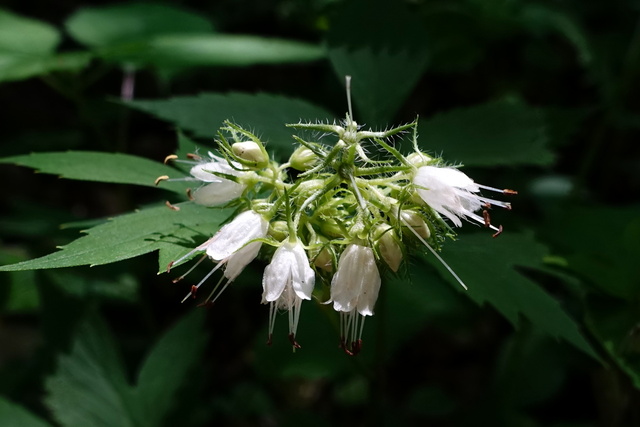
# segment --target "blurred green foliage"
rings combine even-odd
[[[613,427],[640,426],[640,115],[640,7],[631,0],[416,0],[293,0],[94,4],[6,1],[0,12],[1,175],[5,190],[0,235],[0,363],[0,426],[38,426],[371,425]],[[478,183],[518,189],[511,213],[495,212],[506,231],[496,241],[467,227],[441,254],[470,287],[465,293],[431,256],[414,256],[402,274],[385,276],[375,316],[366,322],[363,353],[351,358],[338,349],[338,319],[328,305],[308,303],[303,310],[298,335],[303,348],[292,354],[281,320],[272,347],[266,346],[268,308],[260,304],[262,262],[253,263],[209,310],[178,302],[205,273],[203,266],[177,285],[163,272],[167,264],[216,232],[231,211],[201,209],[185,201],[183,182],[171,182],[152,189],[157,175],[180,176],[184,171],[161,164],[166,154],[209,150],[221,122],[228,118],[257,132],[276,156],[289,155],[293,140],[287,122],[342,119],[346,108],[342,78],[350,73],[356,121],[378,130],[414,120],[418,114],[421,149],[462,165]],[[165,199],[182,208],[178,213],[164,207]],[[12,164],[67,178],[62,181]]]

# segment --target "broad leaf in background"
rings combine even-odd
[[[129,43],[124,46],[118,46],[100,51],[102,58],[106,60],[120,62],[128,62],[144,65],[151,65],[162,68],[171,69],[176,69],[199,66],[247,66],[257,64],[276,64],[281,63],[315,61],[326,56],[325,49],[318,45],[291,40],[244,35],[212,34],[172,34],[159,36],[140,42]]]
[[[201,359],[207,338],[207,334],[202,329],[205,311],[193,309],[157,342],[145,359],[139,372],[135,394],[144,415],[143,426],[151,426],[160,425],[164,416],[172,406],[173,397],[183,383],[188,373]]]
[[[0,397],[0,425],[10,427],[8,426],[17,427],[51,427],[51,424],[37,417],[19,405]]]
[[[522,24],[533,33],[538,36],[543,36],[550,32],[556,32],[572,43],[576,51],[578,59],[585,67],[590,66],[593,59],[593,54],[591,45],[584,30],[574,18],[565,12],[558,9],[554,9],[542,4],[523,4],[520,19]]]
[[[164,164],[144,158],[120,153],[108,153],[84,151],[70,151],[66,152],[34,153],[26,155],[0,158],[0,163],[10,163],[33,168],[44,173],[56,174],[63,178],[92,181],[149,186],[154,187],[156,178],[163,175],[168,175],[174,178],[183,176],[180,172],[173,168]],[[183,195],[186,187],[184,183],[178,182],[163,182],[161,188],[174,191]]]
[[[128,102],[127,105],[173,123],[185,130],[193,132],[196,136],[213,139],[225,120],[230,120],[256,133],[267,145],[267,150],[283,156],[290,154],[293,150],[292,130],[284,125],[304,121],[316,121],[333,120],[334,116],[322,108],[301,100],[276,95],[232,93],[224,94],[204,93],[193,97],[177,97],[164,100],[152,101],[145,100]]]
[[[640,390],[640,317],[638,313],[637,304],[621,304],[620,300],[600,295],[595,295],[587,299],[586,310],[587,325],[599,341],[603,348],[615,362],[622,372],[629,376],[635,388]]]
[[[91,47],[101,47],[137,41],[164,34],[199,33],[214,31],[211,22],[198,13],[192,12],[178,7],[157,3],[130,2],[122,4],[84,8],[77,11],[66,20],[65,26],[70,35],[79,42]]]
[[[208,238],[219,229],[220,224],[231,214],[228,210],[204,208],[192,203],[187,202],[178,205],[180,211],[174,211],[164,206],[149,208],[117,217],[106,223],[97,226],[87,231],[87,235],[80,238],[63,247],[57,252],[35,259],[0,267],[0,271],[11,271],[67,267],[81,265],[100,265],[127,259],[158,250],[181,248],[181,251],[195,246],[193,236],[202,236]],[[161,272],[166,268],[166,264],[160,268]]]
[[[547,248],[535,241],[530,233],[506,233],[493,240],[489,234],[480,233],[462,236],[455,244],[447,245],[442,255],[445,260],[468,286],[468,291],[464,291],[453,277],[443,270],[443,277],[479,304],[490,303],[516,327],[519,322],[519,316],[523,315],[533,324],[536,329],[558,338],[564,339],[586,353],[597,358],[593,350],[581,334],[577,324],[563,309],[560,304],[535,283],[517,271],[515,267],[541,268],[543,258],[547,253]],[[427,260],[438,268],[443,268],[432,256],[426,256]]]
[[[344,3],[333,18],[328,37],[329,43],[329,57],[339,80],[343,81],[345,75],[352,75],[351,87],[353,100],[358,110],[355,115],[358,122],[364,122],[372,126],[386,126],[391,124],[395,114],[416,84],[426,68],[428,61],[428,41],[420,21],[401,2],[367,1],[362,0]],[[365,22],[367,26],[359,26],[359,30],[354,30],[354,15],[359,22]],[[393,16],[398,19],[388,20],[389,16]]]
[[[567,263],[566,267],[588,284],[597,287],[599,291],[625,300],[634,305],[640,295],[640,229],[640,209],[636,206],[625,208],[609,208],[598,206],[573,207],[565,207],[549,216],[549,222],[542,228],[547,240],[554,243],[554,249]],[[606,220],[606,227],[595,227],[593,226]],[[591,230],[587,234],[584,230]]]
[[[60,357],[56,373],[45,382],[48,395],[46,402],[57,421],[66,427],[85,425],[123,427],[158,426],[171,407],[171,399],[182,384],[188,372],[200,356],[207,337],[202,331],[203,312],[194,310],[163,336],[150,352],[141,368],[136,386],[131,386],[126,379],[124,366],[118,356],[115,344],[107,327],[101,320],[94,318],[80,325],[71,353]]]
[[[440,154],[450,162],[458,162],[468,166],[494,166],[498,165],[511,166],[528,164],[533,165],[549,165],[553,160],[553,153],[548,150],[545,124],[543,115],[535,109],[522,104],[500,101],[462,109],[457,109],[436,115],[427,119],[421,119],[418,128],[420,146],[429,153]]]
[[[136,425],[132,413],[135,407],[125,374],[125,370],[121,361],[114,341],[105,324],[98,319],[93,319],[79,325],[75,342],[69,355],[63,355],[59,358],[56,373],[47,380],[45,385],[48,395],[46,402],[54,417],[60,424],[71,427],[83,425],[132,427]]]
[[[84,53],[68,53],[61,55],[54,55],[61,38],[59,31],[48,23],[20,16],[7,11],[0,9],[0,81],[19,80],[58,70],[75,70],[83,67],[88,63],[90,56]]]

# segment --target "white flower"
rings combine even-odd
[[[505,194],[514,194],[514,190],[503,190],[478,184],[462,172],[454,168],[447,167],[423,166],[418,168],[413,180],[417,192],[421,199],[435,211],[451,220],[458,227],[462,226],[461,218],[481,224],[491,228],[497,232],[502,230],[490,224],[488,214],[485,210],[482,216],[474,213],[482,208],[488,208],[492,205],[510,209],[510,204],[508,203],[484,197],[479,194],[480,188]]]
[[[183,302],[190,296],[194,296],[198,288],[217,270],[222,266],[226,266],[224,276],[228,280],[214,299],[215,300],[220,294],[242,271],[258,255],[262,242],[254,240],[266,237],[269,223],[263,216],[253,211],[249,210],[238,215],[229,223],[224,226],[211,238],[178,260],[170,264],[169,269],[174,264],[178,264],[195,253],[205,251],[207,256],[218,263],[197,285],[193,286],[191,291],[185,298]],[[174,282],[180,280],[195,268],[202,260],[201,260],[185,274],[174,280]],[[216,286],[208,300],[219,287]]]
[[[193,177],[208,184],[201,187],[196,190],[193,195],[194,201],[200,205],[209,206],[216,206],[230,201],[241,196],[247,186],[237,182],[217,176],[213,172],[240,177],[248,172],[237,170],[243,167],[233,162],[233,167],[229,164],[227,160],[209,153],[210,161],[204,161],[191,168],[190,173]]]
[[[271,262],[265,269],[262,283],[263,287],[262,303],[270,303],[269,334],[269,342],[271,341],[276,311],[280,309],[289,310],[289,338],[295,349],[300,347],[295,338],[302,300],[310,300],[315,282],[315,275],[313,270],[310,266],[308,257],[302,245],[299,241],[293,243],[286,241],[275,252]]]
[[[361,335],[364,322],[364,316],[370,316],[374,314],[373,309],[378,296],[381,280],[372,248],[350,243],[340,256],[337,270],[332,279],[331,288],[331,298],[335,310],[341,312],[341,345],[346,352],[353,355],[358,353],[362,345]]]
[[[376,302],[381,282],[373,251],[371,248],[350,243],[340,256],[337,270],[332,279],[331,288],[331,297],[335,311],[348,312],[355,310],[365,317],[373,315],[373,308]]]
[[[212,259],[217,261],[221,261],[227,258],[253,240],[265,237],[267,233],[269,224],[267,220],[261,215],[252,210],[248,210],[238,215],[234,219],[219,230],[214,237],[200,247],[206,250],[207,255]]]

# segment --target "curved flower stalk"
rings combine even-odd
[[[381,280],[376,263],[374,253],[371,248],[356,244],[349,244],[341,254],[336,272],[332,279],[331,286],[331,298],[335,310],[340,312],[341,328],[341,347],[349,354],[354,355],[358,353],[362,346],[362,331],[365,316],[372,316],[375,303],[377,299],[381,284]]]
[[[309,263],[307,255],[301,243],[296,240],[292,242],[286,241],[276,250],[270,263],[265,269],[262,282],[263,289],[262,304],[270,304],[269,319],[269,333],[268,344],[272,342],[272,335],[275,322],[275,315],[278,309],[287,310],[289,314],[289,339],[294,348],[301,348],[295,339],[302,300],[310,300],[315,282],[315,274]]]
[[[503,229],[491,224],[488,210],[492,205],[510,209],[509,203],[488,198],[480,194],[481,190],[500,192],[505,195],[516,194],[511,190],[502,190],[478,184],[458,169],[446,165],[442,159],[430,157],[417,147],[417,121],[385,131],[363,130],[348,114],[343,123],[297,123],[289,127],[322,135],[320,141],[308,141],[294,135],[299,145],[283,165],[270,160],[259,138],[238,126],[227,122],[219,135],[219,148],[224,158],[211,154],[207,160],[200,159],[191,169],[192,179],[208,183],[194,193],[195,202],[209,206],[226,202],[239,197],[252,208],[240,214],[209,240],[181,259],[177,263],[197,252],[206,252],[206,256],[218,264],[187,296],[194,295],[198,287],[218,269],[225,265],[224,275],[208,299],[212,297],[225,279],[223,289],[238,276],[248,263],[260,256],[263,241],[277,247],[262,277],[262,303],[269,305],[269,344],[271,340],[277,310],[287,310],[289,318],[289,338],[294,349],[299,347],[296,338],[302,301],[312,299],[316,277],[329,289],[333,309],[339,313],[341,321],[341,346],[346,353],[354,355],[362,349],[362,334],[365,317],[373,315],[381,284],[381,271],[397,273],[414,251],[426,251],[440,261],[466,290],[464,283],[439,254],[444,241],[456,235],[448,222],[460,228],[463,219],[493,229],[496,237]],[[409,132],[415,150],[406,156],[393,146],[392,138],[406,137]]]

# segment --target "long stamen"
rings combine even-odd
[[[481,196],[475,196],[477,199],[486,203],[504,208],[508,210],[511,210],[511,203],[492,199]]]
[[[193,288],[197,289],[216,271],[220,268],[223,263],[221,262],[216,265],[198,284],[193,287],[192,286],[192,291],[180,302],[184,303],[190,296],[194,295]]]
[[[519,194],[518,193],[517,191],[509,189],[500,189],[493,187],[488,186],[475,183],[480,188],[504,194],[515,195]]]
[[[414,229],[408,225],[405,220],[401,218],[401,219],[405,224],[414,234],[429,250],[441,263],[465,290],[468,290],[468,287],[464,283],[448,264],[444,260]]]
[[[272,301],[269,306],[269,311],[268,332],[268,336],[267,345],[271,345],[272,344],[272,340],[273,332],[275,324],[275,315],[277,310],[277,306],[275,301]]]
[[[190,273],[201,263],[207,258],[206,254],[205,254],[185,273],[180,276],[176,278],[171,282],[176,283],[182,280]]]
[[[463,212],[465,216],[474,220],[480,224],[493,230],[497,232],[499,229],[491,224],[487,222],[485,217],[481,217],[473,212],[467,212]],[[487,214],[488,216],[488,211]]]

